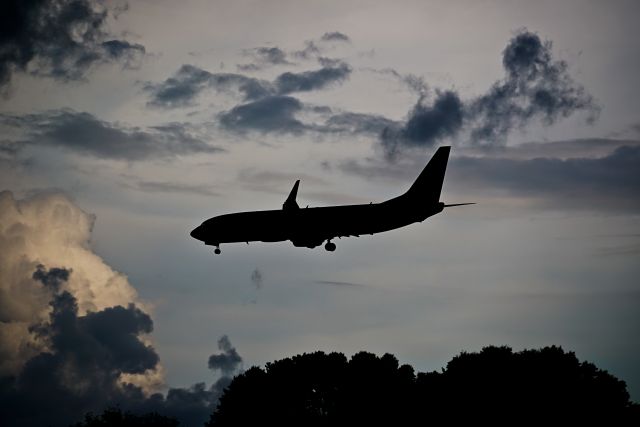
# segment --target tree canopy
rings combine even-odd
[[[416,373],[410,365],[401,365],[393,355],[387,353],[381,357],[363,351],[348,359],[341,353],[314,352],[283,359],[267,364],[265,368],[253,367],[235,378],[222,396],[207,426],[212,427],[258,423],[262,425],[362,425],[366,423],[400,425],[427,424],[431,421],[458,421],[483,420],[501,424],[534,421],[555,421],[640,419],[637,405],[632,404],[624,382],[591,363],[579,361],[573,353],[554,346],[517,352],[508,347],[486,347],[476,353],[464,352],[453,358],[441,372]]]

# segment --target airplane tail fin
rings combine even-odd
[[[299,186],[300,180],[296,180],[296,181],[288,197],[284,203],[283,206],[283,210],[295,210],[299,209],[299,207],[296,200]]]
[[[405,196],[411,199],[418,200],[427,205],[436,205],[439,201],[451,146],[443,146],[437,150],[416,180],[405,194]]]

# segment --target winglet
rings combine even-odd
[[[288,197],[283,205],[283,210],[295,210],[299,209],[299,207],[296,201],[297,194],[300,181],[301,180],[297,180],[294,185]]]

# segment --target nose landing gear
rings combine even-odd
[[[217,255],[221,253],[221,249],[220,249],[219,245],[216,245],[216,247],[214,251],[215,254]]]
[[[324,246],[327,251],[331,252],[335,251],[336,247],[336,245],[330,241],[326,241],[328,242]]]

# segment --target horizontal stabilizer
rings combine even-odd
[[[470,205],[477,204],[474,202],[470,202],[472,203],[467,203],[449,204],[445,204],[444,207],[452,207],[459,206]]]

